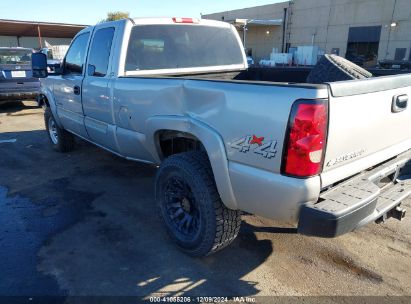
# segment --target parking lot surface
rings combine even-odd
[[[34,103],[25,102],[25,106],[9,105],[0,107],[0,249],[0,295],[38,296],[43,295],[144,296],[156,295],[225,296],[325,295],[411,295],[411,217],[406,217],[402,222],[391,220],[381,225],[372,224],[357,231],[336,239],[309,238],[295,234],[295,229],[282,226],[275,222],[250,215],[245,216],[239,237],[232,246],[217,254],[203,259],[194,259],[180,252],[169,239],[157,214],[153,192],[154,179],[156,168],[147,165],[126,161],[78,139],[76,151],[68,154],[55,153],[49,144],[43,121],[43,110],[34,107]],[[409,199],[404,206],[411,207]]]

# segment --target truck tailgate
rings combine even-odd
[[[321,175],[322,186],[326,187],[396,156],[401,153],[411,149],[411,101],[407,101],[411,94],[411,74],[408,74],[360,80],[330,83],[329,114],[329,123],[328,138],[323,171]]]

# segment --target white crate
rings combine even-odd
[[[292,54],[286,53],[275,53],[270,55],[270,60],[275,62],[277,64],[283,65],[287,65],[292,64]]]
[[[298,46],[296,54],[296,63],[299,65],[306,65],[311,66],[316,64],[318,60],[319,51],[320,51],[318,46]]]

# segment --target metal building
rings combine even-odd
[[[81,30],[87,26],[84,25],[70,24],[38,22],[11,20],[0,19],[0,47],[23,47],[37,49],[45,48],[47,44],[56,45],[69,45],[73,37]]]
[[[395,60],[411,60],[411,0],[294,0],[268,5],[210,14],[201,16],[206,19],[222,20],[235,24],[241,36],[244,37],[244,23],[247,22],[246,29],[246,50],[257,60],[268,58],[273,48],[277,48],[279,52],[287,52],[293,47],[315,45],[327,53],[335,53],[353,60],[357,57],[364,58],[366,62],[374,63],[378,60],[388,59]],[[275,20],[279,21],[277,25],[264,24],[263,20]],[[254,23],[253,20],[259,20],[261,23]]]

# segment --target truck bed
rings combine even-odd
[[[200,79],[232,80],[253,81],[259,81],[279,83],[297,83],[301,84],[306,82],[307,77],[312,69],[312,67],[276,67],[272,68],[260,67],[250,67],[249,69],[239,72],[238,71],[213,73],[195,74],[171,75],[174,77],[178,77]],[[399,74],[406,74],[411,71],[404,71],[389,69],[370,69],[369,71],[376,77],[396,75]]]
[[[303,68],[271,68],[269,69],[265,68],[253,67],[243,71],[220,72],[212,73],[181,74],[173,75],[169,76],[179,78],[203,79],[226,80],[253,81],[258,81],[280,83],[306,83],[306,79],[311,69]]]
[[[231,81],[255,85],[271,83],[276,86],[322,89],[328,90],[329,118],[329,127],[324,167],[321,176],[323,189],[347,177],[352,176],[377,164],[387,160],[411,148],[410,136],[408,131],[411,118],[407,107],[394,111],[393,106],[403,97],[407,99],[411,94],[410,90],[411,74],[377,77],[361,80],[344,81],[318,85],[309,84],[305,83],[305,78],[309,70],[298,68],[292,68],[270,69],[271,72],[264,68],[252,68],[239,72],[212,73],[192,75],[180,75],[175,77],[182,77],[186,79],[202,79],[210,81]]]

